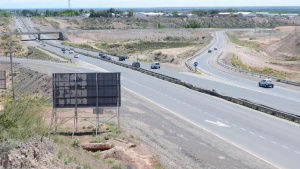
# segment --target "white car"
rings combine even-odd
[[[69,54],[73,54],[75,52],[71,50],[70,49]]]
[[[153,62],[151,65],[151,69],[160,69],[160,63],[158,62]]]
[[[74,57],[75,58],[79,58],[79,54],[75,54]]]

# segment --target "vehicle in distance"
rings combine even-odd
[[[69,54],[73,54],[74,52],[74,51],[70,49]]]
[[[274,83],[269,79],[263,79],[265,80],[261,80],[259,83],[259,87],[267,87],[265,88],[269,87],[273,88],[274,87]]]
[[[217,50],[216,46],[214,49],[215,50]]]
[[[101,51],[99,52],[99,56],[101,56],[105,55],[105,52]]]
[[[211,48],[209,51],[208,49],[208,53],[211,53],[212,52]]]
[[[106,55],[107,54],[103,55],[100,57],[103,59],[111,60],[111,57]]]
[[[158,62],[153,62],[151,65],[151,69],[160,69],[160,63]]]
[[[132,67],[135,67],[140,68],[140,62],[133,62],[132,65]]]
[[[62,51],[66,51],[66,49],[64,48],[62,48]]]
[[[126,57],[124,56],[119,56],[119,61],[125,61],[126,59]]]
[[[79,58],[79,54],[75,54],[74,57],[75,58]]]

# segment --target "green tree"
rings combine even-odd
[[[84,10],[82,9],[79,10],[80,14],[83,14]]]
[[[129,10],[128,13],[128,17],[132,17],[134,13],[134,11],[133,10]]]
[[[171,13],[176,17],[180,16],[178,15],[178,11],[175,11]]]

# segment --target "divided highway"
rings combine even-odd
[[[216,135],[259,157],[280,168],[287,168],[295,169],[299,168],[300,152],[300,125],[299,125],[268,115],[216,98],[190,90],[186,88],[166,82],[132,70],[95,59],[84,56],[80,56],[76,61],[82,64],[93,67],[99,67],[99,71],[121,72],[122,78],[122,87],[129,90],[154,103],[168,110],[172,113],[206,130],[210,131]],[[274,91],[257,88],[257,83],[253,86],[251,86],[253,82],[244,79],[242,80],[231,81],[221,74],[216,74],[217,79],[207,76],[203,76],[180,71],[164,69],[152,70],[166,75],[174,77],[198,86],[210,89],[214,88],[218,92],[224,93],[257,102],[263,101],[264,104],[283,110],[295,111],[300,112],[299,103],[299,93],[276,87]],[[207,62],[200,59],[210,59],[206,54],[199,57],[199,66],[212,75],[208,64],[204,67]],[[38,61],[29,61],[38,64],[48,64],[60,66],[68,66],[63,64]],[[60,49],[48,45],[44,48],[63,55]],[[218,33],[218,40],[216,45],[222,45],[221,33]],[[149,64],[142,63],[143,68],[150,68]],[[73,69],[81,69],[80,67],[67,65]],[[26,62],[26,60],[18,59],[13,59],[18,62]],[[66,54],[66,56],[74,60],[73,55]],[[96,56],[99,54],[88,52]],[[80,49],[75,49],[78,51],[85,51]],[[290,93],[283,93],[285,90]],[[23,20],[27,24],[27,19]],[[21,24],[18,19],[17,23]]]

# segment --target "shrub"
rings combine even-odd
[[[44,121],[44,112],[42,106],[34,100],[29,97],[24,95],[25,96],[17,97],[14,103],[10,102],[5,105],[5,107],[0,116],[0,139],[15,139],[24,140],[36,135],[41,135],[43,136],[46,132],[50,131],[50,128],[46,127]]]
[[[105,163],[111,164],[115,163],[115,159],[113,158],[107,158],[106,160],[105,158]]]
[[[103,137],[99,136],[95,137],[89,142],[92,143],[105,143],[106,141]]]
[[[126,169],[128,168],[124,165],[118,162],[116,162],[112,165],[111,169]]]
[[[81,147],[80,146],[80,141],[76,139],[75,139],[72,144],[72,147],[77,148]]]

